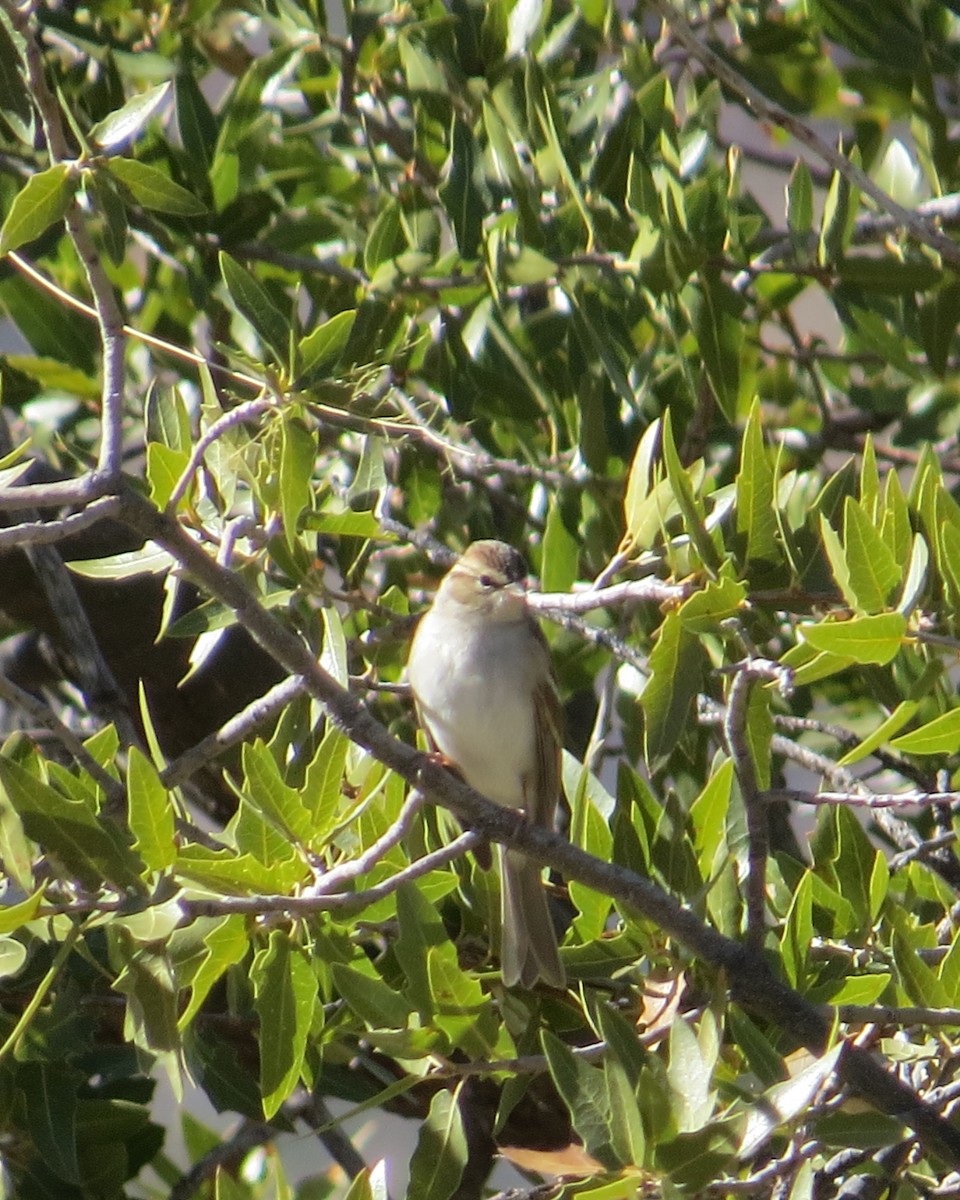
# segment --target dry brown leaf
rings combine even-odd
[[[542,1151],[519,1147],[499,1146],[500,1153],[513,1164],[521,1169],[543,1175],[585,1177],[603,1173],[606,1168],[587,1153],[583,1146],[577,1143],[572,1143],[556,1150]]]

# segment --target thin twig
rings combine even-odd
[[[865,793],[861,790],[813,792],[792,788],[773,788],[760,794],[767,803],[782,802],[793,802],[816,806],[844,806],[871,809],[893,809],[911,807],[927,808],[935,805],[960,803],[960,792],[926,792],[914,790],[897,793]]]
[[[455,859],[475,848],[483,838],[472,830],[463,833],[441,848],[422,857],[378,884],[362,891],[318,894],[311,890],[298,896],[266,895],[222,898],[206,900],[185,900],[181,902],[182,910],[191,916],[217,916],[239,914],[262,916],[274,913],[284,913],[294,917],[300,917],[323,911],[362,909],[396,892],[400,887],[448,864]],[[76,906],[71,911],[87,911]]]
[[[371,870],[378,862],[406,836],[423,807],[424,799],[419,793],[413,793],[402,807],[397,817],[387,830],[358,856],[327,871],[318,877],[314,884],[305,894],[309,896],[330,896],[345,885]]]
[[[57,519],[48,521],[38,520],[25,521],[16,525],[0,528],[0,551],[9,547],[24,548],[28,546],[51,545],[63,540],[108,518],[118,516],[121,505],[119,498],[115,496],[105,496],[98,500],[94,500],[79,512]]]
[[[561,613],[565,615],[586,613],[602,607],[614,607],[634,603],[678,603],[689,597],[696,588],[693,583],[673,584],[652,578],[627,581],[602,588],[590,588],[569,593],[530,593],[527,598],[528,607],[549,618],[553,613]]]

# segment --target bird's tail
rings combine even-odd
[[[532,988],[539,979],[551,987],[565,988],[565,973],[560,959],[557,940],[538,864],[526,856],[501,849],[502,883],[501,973],[505,985]]]

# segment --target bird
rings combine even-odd
[[[443,579],[414,636],[408,661],[408,676],[421,724],[434,748],[468,785],[495,803],[523,811],[530,822],[551,829],[561,789],[562,713],[552,661],[545,637],[526,604],[526,564],[518,550],[499,540],[480,540],[469,545]],[[505,985],[532,988],[540,981],[555,988],[565,988],[565,976],[539,864],[517,851],[500,846],[501,880],[501,976]]]

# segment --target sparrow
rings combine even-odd
[[[531,822],[552,828],[561,785],[561,709],[548,645],[526,602],[526,566],[521,554],[504,542],[483,539],[470,545],[444,578],[429,609],[420,620],[410,651],[408,673],[421,724],[433,746],[470,786],[495,803],[523,811]],[[538,980],[557,988],[565,987],[565,977],[539,865],[519,852],[501,847],[501,975],[506,986],[534,987]]]

